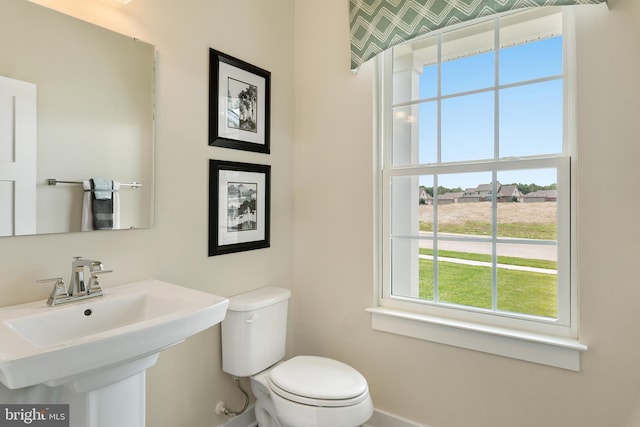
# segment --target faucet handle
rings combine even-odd
[[[91,261],[89,266],[89,270],[92,274],[95,272],[100,272],[104,271],[104,267],[102,262],[100,261]]]
[[[47,305],[54,306],[59,299],[69,297],[64,281],[62,277],[55,277],[57,278],[42,279],[36,280],[37,285],[38,284],[55,282],[51,293],[47,301]]]
[[[112,270],[98,270],[96,271],[90,271],[90,275],[97,278],[97,276],[108,273],[112,273],[114,271]]]
[[[87,288],[87,294],[91,294],[95,296],[103,295],[103,291],[98,280],[98,276],[104,274],[113,272],[113,270],[99,270],[95,271],[90,271],[91,276]]]

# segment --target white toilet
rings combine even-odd
[[[259,427],[359,427],[371,417],[373,408],[366,380],[358,371],[343,363],[329,358],[310,356],[297,356],[282,362],[285,353],[288,301],[291,295],[289,289],[267,287],[231,297],[226,317],[222,324],[222,348],[223,370],[236,377],[251,377],[251,388],[256,398],[255,411]]]

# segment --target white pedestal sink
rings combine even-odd
[[[0,402],[27,404],[70,404],[70,427],[143,427],[145,423],[145,371],[156,363],[160,351],[178,343],[189,337],[222,321],[225,316],[229,300],[221,297],[155,280],[148,280],[105,289],[105,297],[80,301],[57,307],[48,307],[44,301],[0,308],[0,381],[5,386],[0,388]]]

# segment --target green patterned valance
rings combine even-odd
[[[451,25],[481,17],[521,8],[540,6],[556,6],[603,3],[607,0],[350,0],[351,65],[353,71],[362,64],[388,48],[431,31]]]

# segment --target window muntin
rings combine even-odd
[[[383,123],[391,121],[390,144],[382,144],[385,157],[382,178],[384,241],[382,305],[415,311],[465,317],[484,322],[488,314],[499,324],[543,323],[571,329],[570,230],[570,157],[564,124],[566,116],[562,26],[561,13],[544,13],[529,19],[525,12],[442,33],[414,43],[395,48],[386,60],[392,70],[392,90],[382,89],[394,103],[386,106]],[[539,225],[516,221],[529,209],[527,218],[536,217],[533,207],[543,207],[545,223]],[[484,219],[476,224],[453,224],[464,215]],[[521,186],[528,195],[520,193],[516,183],[526,184],[535,183],[538,187]],[[534,54],[535,60],[523,63],[516,58]],[[527,28],[527,35],[519,34],[516,22]],[[465,80],[465,68],[468,76],[470,65],[476,75]],[[430,212],[430,220],[425,220],[425,212]]]

